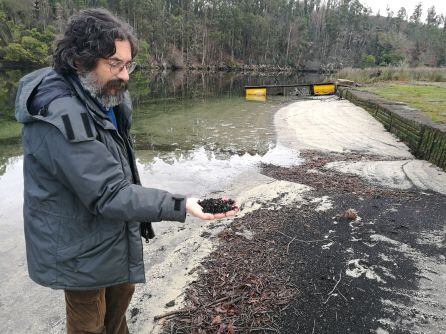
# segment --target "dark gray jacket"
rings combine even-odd
[[[168,220],[185,221],[185,201],[183,197],[160,190],[147,188],[140,186],[130,138],[128,134],[131,123],[131,107],[129,98],[117,109],[119,132],[113,125],[98,106],[72,77],[63,77],[48,67],[34,72],[21,79],[16,100],[16,119],[23,124],[24,170],[24,220],[28,268],[30,277],[39,284],[58,289],[92,289],[127,282],[134,283],[145,282],[140,226],[139,222]]]

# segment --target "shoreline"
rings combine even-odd
[[[236,65],[216,64],[195,64],[193,65],[189,64],[178,66],[170,65],[165,65],[161,64],[145,64],[143,65],[139,64],[139,69],[143,71],[190,71],[213,72],[250,72],[279,73],[287,72],[292,73],[335,73],[335,71],[322,68],[297,68],[290,66],[271,65],[263,64],[240,64]],[[0,71],[9,70],[25,69],[34,70],[47,66],[51,64],[37,65],[26,63],[16,63],[10,62],[8,63],[0,63]]]
[[[356,175],[328,167],[330,162],[354,165],[359,162],[373,165],[385,161],[416,161],[404,146],[397,143],[394,137],[379,126],[367,129],[377,136],[370,135],[359,144],[346,138],[340,151],[332,142],[340,128],[345,134],[358,125],[344,117],[346,124],[335,124],[319,109],[314,109],[311,115],[320,121],[315,114],[321,112],[333,137],[327,137],[316,148],[312,137],[307,135],[296,139],[304,124],[298,109],[308,110],[312,103],[327,103],[327,108],[340,110],[341,114],[333,113],[336,119],[351,107],[366,118],[357,122],[376,122],[365,111],[346,102],[315,100],[297,102],[281,109],[276,115],[283,140],[300,149],[306,161],[294,167],[262,166],[263,184],[248,189],[240,196],[241,212],[218,236],[210,236],[219,246],[200,266],[198,277],[184,292],[185,302],[183,311],[162,318],[165,332],[188,333],[195,330],[229,332],[235,329],[245,332],[255,329],[262,331],[291,332],[305,331],[336,332],[342,331],[387,333],[410,328],[444,329],[446,321],[439,308],[428,306],[430,298],[418,298],[419,294],[432,289],[439,295],[445,292],[440,279],[446,272],[441,254],[441,243],[429,242],[429,238],[442,233],[442,213],[435,213],[436,202],[446,200],[444,188],[441,194],[428,190],[430,186],[409,178],[410,188],[401,187],[401,183],[387,184],[385,177],[377,171],[373,179],[361,171]],[[414,284],[419,280],[418,271],[422,262],[427,265],[421,269],[434,284]],[[414,305],[416,316],[409,313],[408,304],[398,300],[403,290]],[[446,184],[446,174],[423,162],[424,173],[437,173]],[[388,150],[377,153],[372,146],[381,147],[378,138],[387,143]],[[409,218],[422,215],[425,219],[406,224]],[[420,235],[418,231],[424,231],[424,244],[411,235]],[[372,290],[374,298],[364,299],[363,291]],[[397,321],[393,315],[401,309],[403,320]],[[425,254],[421,247],[431,247],[432,253]],[[319,134],[323,130],[307,125]],[[436,302],[445,307],[446,302],[440,299]],[[429,319],[419,326],[420,318]],[[440,268],[433,274],[427,274],[435,268]]]
[[[252,328],[290,328],[282,332],[295,332],[302,329],[336,332],[333,323],[345,329],[357,319],[363,319],[365,324],[350,331],[355,332],[378,327],[367,314],[372,304],[356,304],[367,298],[360,291],[372,291],[374,309],[369,315],[381,320],[379,327],[389,332],[395,332],[389,307],[394,307],[393,314],[404,314],[405,324],[398,323],[398,330],[408,328],[412,309],[397,299],[404,293],[416,312],[415,320],[424,326],[435,324],[442,330],[446,322],[444,315],[438,313],[446,302],[435,298],[436,307],[426,304],[430,299],[416,299],[417,294],[432,293],[436,296],[446,296],[446,291],[439,284],[446,273],[445,257],[441,257],[445,210],[439,203],[446,201],[445,196],[433,191],[429,179],[439,186],[446,185],[445,174],[428,163],[416,159],[408,153],[408,148],[401,144],[364,110],[334,97],[304,99],[279,109],[273,117],[278,144],[299,149],[301,153],[295,153],[297,161],[304,159],[303,163],[292,166],[262,165],[262,170],[239,175],[225,191],[225,195],[236,198],[242,209],[236,218],[208,223],[191,220],[186,224],[162,222],[157,227],[158,235],[144,251],[148,283],[138,287],[128,313],[128,320],[132,333],[156,333],[177,320],[190,334],[192,326],[210,326],[207,331],[215,333],[221,326],[239,326],[245,320],[244,331],[251,328],[247,323],[255,313],[263,320]],[[18,215],[6,227],[3,242],[6,256],[18,264],[15,270],[6,271],[5,299],[11,309],[21,309],[21,314],[34,315],[21,328],[47,329],[53,333],[64,333],[64,325],[61,294],[36,286],[26,278],[23,238],[15,239],[9,228],[23,228]],[[22,179],[9,174],[3,179],[6,192],[10,191],[15,195],[3,198],[3,205],[13,212],[20,212],[20,194],[11,191],[22,187],[17,183]],[[23,296],[15,294],[23,282],[40,306],[23,303]],[[193,308],[178,318],[176,313],[155,323],[153,318],[183,307]],[[12,317],[4,325],[4,332],[14,331],[11,325],[19,326],[19,318]],[[379,166],[384,163],[398,164],[391,168],[394,173],[388,177]],[[343,216],[348,209],[354,209],[358,216],[351,221]],[[367,137],[354,129],[365,127],[368,131]],[[44,305],[49,301],[58,307],[51,311]],[[20,164],[12,164],[16,175],[20,175]],[[347,304],[340,304],[344,299],[341,294],[350,299]],[[348,116],[355,109],[355,122]],[[316,312],[308,314],[308,304]],[[325,323],[319,321],[322,316],[328,319]],[[325,134],[320,142],[318,134]],[[340,307],[345,312],[336,314]],[[210,195],[221,196],[220,191]],[[286,327],[299,323],[299,327]],[[285,304],[276,302],[279,297]]]

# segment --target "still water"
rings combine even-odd
[[[283,164],[290,163],[285,148],[276,147],[273,120],[275,111],[294,98],[274,95],[265,102],[246,102],[243,96],[243,85],[299,83],[316,81],[322,79],[316,76],[304,77],[296,74],[288,75],[256,75],[236,73],[188,73],[184,72],[150,73],[137,72],[132,79],[130,87],[134,106],[132,133],[137,151],[138,162],[145,185],[182,193],[201,195],[210,191],[222,190],[225,182],[244,169],[255,167],[261,161],[268,162],[272,159]],[[4,190],[6,180],[11,180],[13,172],[21,163],[21,149],[18,137],[9,141],[3,142],[0,151],[0,190]],[[11,113],[14,107],[14,98],[18,79],[27,72],[14,70],[2,73],[2,94],[0,98],[2,102],[2,114]]]

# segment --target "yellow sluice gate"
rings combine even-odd
[[[265,88],[246,88],[245,91],[245,97],[247,101],[257,101],[264,102],[266,101],[267,89]]]
[[[246,88],[246,95],[264,96],[266,96],[267,92],[267,88]]]
[[[285,95],[284,89],[292,88],[305,87],[309,89],[308,93],[302,95],[307,95],[309,94],[314,96],[331,95],[336,93],[336,83],[318,83],[316,84],[296,84],[276,85],[254,86],[245,86],[245,97],[247,101],[266,101],[267,94],[267,90],[270,89],[270,95],[272,90],[283,89],[282,94],[278,95]]]
[[[336,88],[335,84],[329,83],[327,84],[316,84],[312,85],[312,94],[315,95],[331,95],[335,94],[336,90]]]

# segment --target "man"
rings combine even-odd
[[[37,70],[21,79],[16,101],[16,118],[23,123],[24,171],[24,221],[29,275],[37,284],[65,291],[68,333],[128,333],[125,314],[134,290],[134,284],[145,282],[141,237],[152,238],[150,223],[163,220],[185,221],[186,212],[202,219],[213,219],[233,215],[234,211],[215,215],[204,213],[195,199],[141,186],[129,132],[131,121],[131,107],[127,89],[130,74],[136,66],[133,60],[137,52],[136,42],[130,27],[103,9],[84,10],[71,18],[63,37],[58,41],[54,55],[54,67]]]

